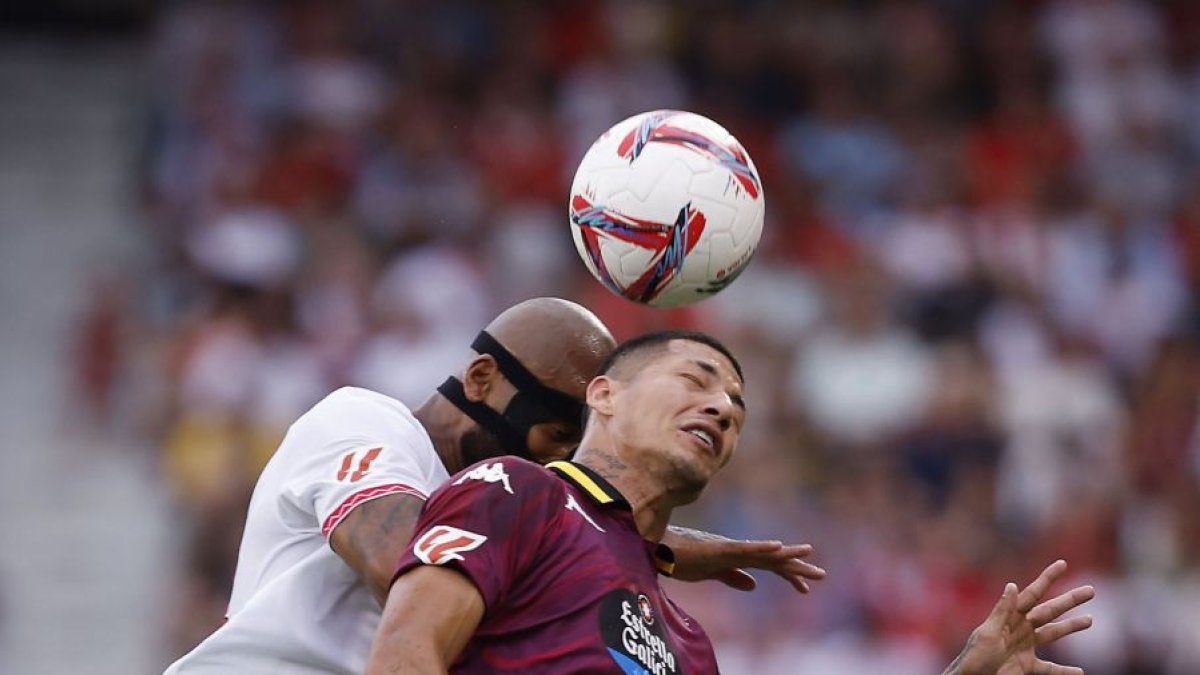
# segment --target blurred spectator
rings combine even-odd
[[[353,30],[351,6],[312,2],[298,2],[289,6],[286,17],[289,58],[288,77],[293,98],[291,108],[303,119],[316,126],[336,128],[349,132],[360,131],[378,113],[386,94],[387,81],[376,65],[354,49],[355,35]]]
[[[243,206],[233,207],[210,222],[200,223],[185,243],[197,267],[212,280],[256,288],[284,285],[298,268],[301,256],[301,243],[293,225],[278,211],[264,204],[248,204]]]
[[[851,271],[834,291],[831,300],[831,321],[801,346],[794,364],[789,388],[792,399],[818,428],[837,442],[867,446],[882,441],[890,434],[899,432],[919,414],[928,400],[933,382],[933,363],[927,351],[913,336],[890,321],[883,276],[864,264]]]
[[[1134,388],[1135,394],[1126,453],[1130,482],[1143,494],[1187,494],[1196,476],[1194,461],[1195,440],[1200,437],[1200,349],[1193,339],[1175,339],[1163,343],[1154,360]]]
[[[419,91],[409,91],[398,96],[387,113],[368,149],[354,195],[354,213],[368,235],[380,243],[405,243],[426,238],[460,237],[475,226],[483,208],[478,170],[462,158],[464,140],[454,131],[453,110]]]
[[[349,374],[351,382],[388,394],[413,407],[423,402],[461,362],[475,334],[486,321],[487,304],[482,277],[466,257],[449,248],[423,247],[399,257],[383,273],[372,297],[373,313],[379,320],[379,325],[363,346],[357,362],[352,365]]]
[[[225,292],[212,313],[192,326],[177,358],[177,390],[179,414],[167,438],[166,468],[178,497],[191,508],[205,508],[210,499],[219,498],[229,480],[250,479],[251,484],[293,420],[328,392],[315,352],[296,334],[290,297],[232,287]]]
[[[1060,337],[1049,358],[1013,372],[1001,384],[1000,414],[1009,439],[1001,463],[997,486],[1001,516],[1027,531],[1044,527],[1073,502],[1114,495],[1123,487],[1119,446],[1126,425],[1119,395],[1110,373],[1081,344]]]
[[[779,138],[786,163],[818,185],[823,207],[852,224],[889,205],[895,197],[902,168],[906,160],[904,150],[888,127],[866,113],[861,95],[855,88],[857,80],[843,72],[821,73],[815,85],[813,114],[794,121]]]
[[[995,381],[983,354],[968,345],[948,345],[937,353],[937,374],[929,401],[921,418],[898,442],[903,470],[911,476],[915,490],[919,490],[931,511],[938,512],[946,510],[957,488],[977,481],[984,485],[992,484],[998,460],[1004,445],[1004,433],[998,425]]]
[[[485,248],[489,253],[483,262],[493,302],[501,306],[508,306],[531,297],[561,293],[561,284],[574,276],[579,258],[569,238],[561,236],[566,218],[562,212],[543,202],[514,202],[502,211],[498,211],[491,224],[488,241]]]
[[[1191,176],[1190,185],[1173,221],[1172,235],[1183,267],[1184,278],[1187,285],[1188,297],[1183,330],[1193,336],[1200,335],[1200,191],[1195,188],[1200,185],[1200,174]]]
[[[573,48],[581,50],[572,66],[564,70],[557,108],[564,129],[569,157],[581,157],[596,138],[616,121],[644,111],[658,109],[681,109],[686,107],[685,85],[678,68],[664,60],[671,38],[671,13],[665,6],[651,2],[611,3],[597,12],[594,3],[578,3],[567,31],[554,31],[560,43],[572,40]],[[564,163],[564,169],[573,170],[570,161]]]
[[[119,275],[114,273],[108,278],[98,279],[93,285],[75,333],[76,339],[72,349],[75,403],[87,426],[103,429],[113,424],[116,411],[117,386],[125,365],[123,352],[127,345],[127,321],[132,294]]]
[[[772,221],[766,228],[753,261],[737,279],[737,290],[719,294],[707,302],[713,313],[712,322],[726,334],[743,334],[748,339],[758,337],[780,347],[792,345],[814,327],[824,312],[824,290],[812,272],[796,264],[785,240],[784,222]]]
[[[1121,142],[1130,129],[1143,128],[1157,130],[1170,127],[1177,119],[1178,94],[1167,69],[1164,34],[1161,17],[1152,5],[1124,0],[1059,0],[1049,4],[1042,17],[1042,28],[1047,46],[1058,72],[1058,94],[1060,102],[1088,152],[1102,151],[1111,144]]]
[[[1047,305],[1064,329],[1099,346],[1113,363],[1126,372],[1143,368],[1160,338],[1175,326],[1184,306],[1186,289],[1174,246],[1166,230],[1157,223],[1134,223],[1126,213],[1109,206],[1094,213],[1084,212],[1077,217],[1057,224],[1048,243]],[[1123,317],[1122,321],[1112,321],[1113,316]]]

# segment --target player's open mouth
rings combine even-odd
[[[719,431],[712,426],[702,423],[694,423],[682,427],[681,431],[689,436],[693,441],[703,449],[714,456],[718,455],[718,448],[720,447],[721,435]]]

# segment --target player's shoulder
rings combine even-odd
[[[365,404],[406,414],[411,414],[407,406],[398,400],[385,394],[364,388],[352,386],[342,386],[329,394],[315,407],[325,407],[334,408],[349,405],[359,406]]]
[[[333,391],[315,405],[300,418],[300,422],[312,425],[332,423],[344,428],[347,423],[353,423],[412,426],[416,424],[416,420],[409,408],[399,400],[378,392],[357,387],[347,386]]]
[[[285,471],[293,475],[296,468],[325,472],[327,461],[337,462],[338,470],[352,471],[354,467],[341,467],[341,462],[374,462],[377,457],[386,464],[401,458],[426,468],[429,475],[439,474],[438,484],[446,475],[435,470],[440,464],[426,430],[403,403],[380,393],[355,387],[343,387],[327,395],[293,423],[272,460],[282,472],[284,466],[291,467]]]
[[[488,476],[505,476],[512,480],[520,480],[529,484],[548,483],[555,481],[553,474],[543,466],[529,460],[514,456],[500,456],[480,461],[460,471],[451,478],[451,484],[460,484],[470,480],[476,480]]]
[[[534,462],[514,456],[502,456],[478,462],[455,474],[446,484],[446,488],[465,488],[484,491],[489,485],[512,495],[523,495],[527,497],[561,489],[561,482],[546,468]]]

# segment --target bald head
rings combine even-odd
[[[545,384],[582,400],[588,383],[597,373],[600,366],[615,348],[615,341],[608,329],[592,312],[579,304],[556,298],[536,298],[519,303],[503,312],[486,327],[486,331],[498,341],[535,376]]]

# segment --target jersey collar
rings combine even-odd
[[[545,466],[556,473],[561,477],[577,486],[598,504],[608,506],[612,506],[628,511],[632,511],[630,504],[608,481],[586,466],[577,463],[566,461],[554,461]]]
[[[621,493],[606,480],[588,467],[577,463],[566,461],[554,461],[545,466],[565,480],[575,485],[579,488],[598,504],[605,506],[612,506],[632,513],[631,506]],[[675,568],[675,553],[667,546],[661,543],[645,542],[652,548],[651,552],[657,571],[665,576],[671,576]]]

